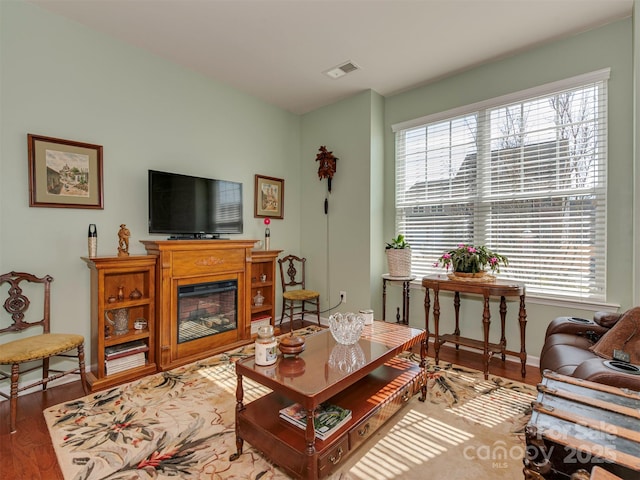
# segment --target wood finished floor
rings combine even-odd
[[[0,478],[10,480],[26,479],[37,480],[63,480],[42,412],[45,408],[83,396],[83,392],[79,381],[48,389],[44,392],[31,393],[20,397],[18,404],[17,433],[9,434],[9,401],[0,402]],[[499,359],[493,358],[489,373],[533,385],[539,383],[541,379],[539,371],[533,367],[527,367],[526,379],[522,379],[520,373],[520,364],[508,361],[503,364]],[[440,352],[441,361],[450,362],[477,369],[481,368],[481,354],[462,350],[458,351],[445,345]],[[430,345],[429,356],[433,356],[433,349]]]

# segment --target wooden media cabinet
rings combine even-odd
[[[171,369],[251,342],[252,294],[257,288],[255,280],[266,274],[269,280],[264,282],[262,295],[266,296],[261,312],[266,312],[273,322],[275,307],[275,291],[273,279],[275,260],[280,251],[253,251],[256,240],[141,240],[148,253],[158,257],[156,272],[157,348],[157,363],[161,370]],[[217,334],[203,336],[193,340],[183,341],[178,327],[179,293],[183,287],[213,284],[217,282],[233,282],[237,289],[237,310],[234,317],[235,327]]]

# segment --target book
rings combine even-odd
[[[140,340],[126,343],[105,348],[105,358],[109,360],[127,356],[137,353],[144,352],[148,351],[148,345],[144,341]]]
[[[134,353],[134,354],[119,358],[105,361],[106,373],[108,375],[130,369],[145,365],[146,361],[145,352]]]
[[[139,352],[123,357],[119,357],[115,359],[109,359],[105,361],[105,364],[112,366],[124,365],[129,364],[136,364],[145,359],[145,352]]]
[[[329,403],[322,403],[316,410],[314,416],[314,425],[316,437],[322,440],[326,440],[341,427],[351,419],[352,415],[352,411]],[[302,429],[306,429],[307,420],[306,409],[301,405],[296,403],[280,410],[280,417],[284,420]]]

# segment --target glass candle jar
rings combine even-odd
[[[277,342],[274,335],[274,330],[272,325],[266,325],[258,328],[258,336],[255,342],[255,364],[262,366],[271,365],[276,362],[277,356]]]
[[[253,298],[255,307],[256,306],[262,306],[265,298],[261,293],[261,290],[258,290],[256,295]]]

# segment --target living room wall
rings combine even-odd
[[[308,258],[310,278],[309,288],[321,287],[322,309],[337,307],[323,316],[339,311],[345,312],[378,307],[380,302],[378,273],[382,267],[381,262],[383,218],[381,214],[383,152],[381,147],[383,135],[383,98],[375,92],[367,91],[302,116],[302,133],[301,184],[303,189],[301,227],[301,251]],[[328,192],[327,180],[320,181],[317,174],[318,164],[314,158],[322,144],[338,158],[336,173],[332,182],[332,192]],[[347,291],[347,304],[340,305],[339,291]],[[324,213],[324,198],[328,203],[328,214]]]
[[[145,252],[138,240],[148,238],[146,171],[151,168],[244,182],[244,238],[263,239],[264,228],[260,219],[253,218],[253,175],[257,173],[285,179],[285,219],[271,222],[271,247],[307,256],[312,267],[309,284],[321,291],[323,310],[338,303],[340,289],[348,292],[348,303],[337,308],[342,311],[372,307],[381,318],[381,274],[385,272],[384,241],[394,236],[394,143],[391,124],[601,68],[611,67],[609,127],[610,194],[608,303],[626,308],[633,303],[632,261],[616,252],[633,250],[633,124],[632,24],[629,19],[545,45],[385,99],[371,90],[301,116],[295,116],[198,74],[20,1],[0,3],[0,271],[23,270],[54,275],[54,329],[89,334],[89,271],[79,257],[87,254],[86,233],[89,222],[98,224],[98,254],[116,254],[118,226],[124,222],[132,232],[131,253]],[[104,145],[104,210],[29,208],[28,203],[27,132]],[[530,297],[527,302],[529,322],[527,350],[537,356],[548,320],[562,314],[590,315],[595,306],[576,307],[550,303]],[[318,180],[315,156],[320,145],[326,145],[339,159],[332,194],[327,194],[327,180]],[[411,325],[424,327],[423,291],[417,287],[412,292]],[[480,335],[479,305],[463,310],[466,333]],[[399,287],[390,288],[388,314],[400,302]],[[517,332],[512,327],[508,333],[510,349],[518,344]],[[324,197],[328,197],[329,215],[323,214]],[[451,313],[443,303],[443,316]]]
[[[54,331],[73,331],[90,337],[89,269],[79,257],[87,255],[87,230],[90,223],[98,225],[98,255],[117,255],[119,225],[125,223],[131,232],[130,253],[145,253],[139,240],[153,238],[147,230],[147,169],[155,169],[243,182],[244,234],[232,238],[263,239],[263,221],[253,217],[254,173],[285,179],[285,218],[271,222],[271,247],[277,249],[299,251],[301,203],[300,170],[301,118],[143,51],[124,44],[24,2],[0,2],[0,66],[2,72],[0,90],[0,271],[18,270],[54,276],[52,307]],[[66,208],[29,208],[27,141],[28,133],[103,145],[104,149],[104,210]]]

